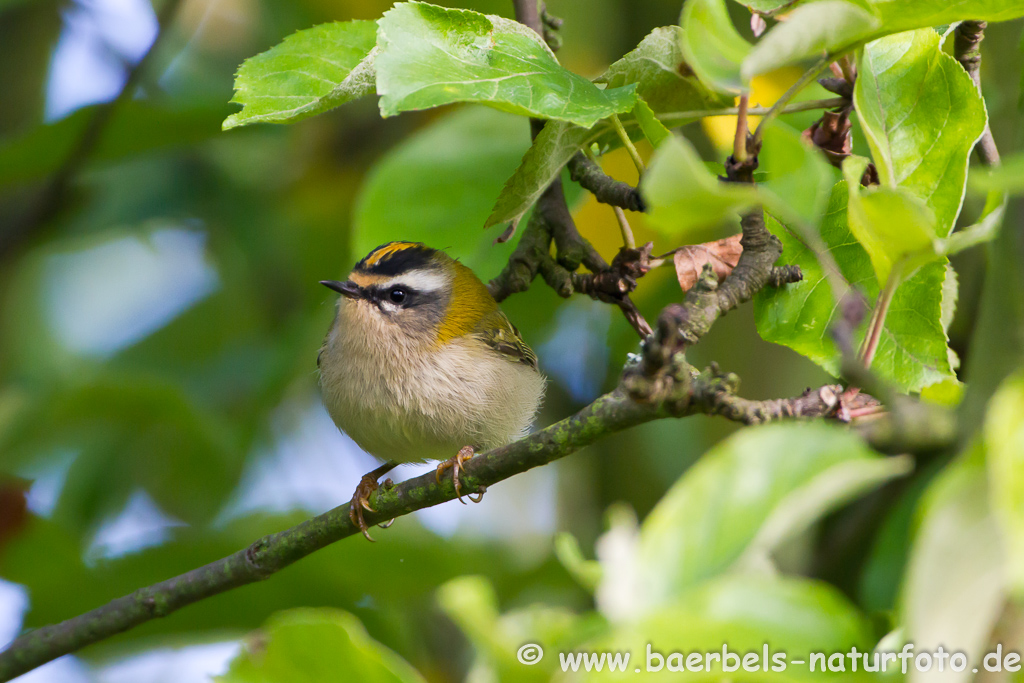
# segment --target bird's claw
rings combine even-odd
[[[375,542],[368,532],[368,526],[364,520],[363,509],[375,514],[376,510],[369,504],[369,496],[380,487],[376,479],[395,467],[394,463],[389,463],[363,476],[354,492],[350,503],[349,514],[350,521],[358,528],[367,540]],[[382,528],[388,528],[394,521],[393,519],[379,525]],[[385,482],[386,487],[390,479]]]
[[[464,463],[474,457],[475,452],[472,446],[464,446],[456,455],[449,459],[438,464],[435,479],[440,484],[443,473],[448,469],[453,469],[452,477],[453,483],[458,499],[461,503],[466,504],[463,498],[460,476],[464,468]],[[484,492],[478,491],[474,493],[467,493],[466,495],[472,502],[477,503],[481,502]]]

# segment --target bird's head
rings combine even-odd
[[[440,345],[474,331],[481,320],[497,308],[497,304],[484,285],[471,270],[443,252],[415,242],[392,242],[376,248],[356,264],[346,281],[320,281],[325,286],[343,295],[338,307],[350,307],[352,314],[345,316],[348,325],[364,324],[378,326],[391,331],[401,331],[405,336],[435,345]]]

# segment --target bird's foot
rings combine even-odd
[[[350,503],[349,516],[351,521],[361,532],[368,541],[375,542],[368,532],[368,526],[365,521],[363,511],[377,512],[369,505],[369,496],[379,488],[377,479],[393,469],[398,464],[389,462],[374,470],[364,475],[355,490]],[[395,520],[390,520],[379,526],[386,529]]]
[[[459,501],[466,504],[462,497],[462,485],[460,479],[461,472],[464,468],[464,463],[474,457],[475,452],[472,446],[465,446],[453,457],[438,464],[436,471],[436,481],[440,484],[443,473],[448,469],[453,469],[452,479]],[[483,491],[478,491],[475,498],[473,493],[466,494],[472,502],[479,503],[483,497]]]

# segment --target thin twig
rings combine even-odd
[[[981,21],[962,21],[955,30],[954,37],[954,51],[957,61],[961,64],[973,81],[980,95],[981,91],[980,72],[981,57],[980,45],[984,37],[984,31],[987,26],[987,22]],[[988,122],[976,148],[978,155],[985,164],[989,166],[999,165],[1000,157]]]
[[[642,212],[646,208],[638,189],[624,182],[615,179],[606,174],[597,162],[588,155],[581,152],[573,156],[568,163],[570,178],[584,188],[592,193],[597,201],[631,211]]]
[[[739,114],[739,107],[730,107],[726,108],[659,113],[655,116],[668,127],[674,127],[705,118],[721,116],[734,116]],[[787,105],[781,110],[780,114],[795,113],[819,109],[829,109],[848,105],[848,99],[841,97],[802,101]],[[771,107],[747,107],[748,116],[763,116],[772,111]]]
[[[617,305],[641,338],[646,338],[653,330],[628,295],[636,286],[637,269],[627,260],[610,266],[590,243],[580,235],[567,206],[560,177],[556,177],[540,197],[516,248],[505,267],[488,285],[489,292],[499,301],[513,293],[525,291],[538,273],[560,296],[567,297],[576,292],[584,293],[598,300]],[[543,27],[536,0],[514,0],[516,19],[543,36]],[[541,120],[531,118],[531,130],[534,140],[546,122]],[[590,273],[576,272],[582,264]],[[552,242],[555,248],[555,255],[550,254]]]
[[[870,368],[880,340],[888,310],[896,290],[902,280],[903,268],[901,264],[896,264],[890,273],[884,287],[881,291],[870,321],[869,328],[860,356],[865,368]]]
[[[623,239],[624,246],[630,249],[635,249],[636,247],[634,236],[632,230],[622,209],[617,206],[612,207],[619,225],[621,234]]]
[[[514,8],[514,14],[518,22],[530,28],[543,38],[544,36],[544,28],[538,5],[538,0],[512,0]]]
[[[749,132],[747,120],[748,110],[748,94],[744,93],[740,95],[738,109],[736,127],[734,138],[733,151],[733,157],[739,162],[744,162],[748,159],[747,143]]]
[[[617,134],[628,151],[631,158],[638,172],[641,177],[645,170],[644,164],[636,148],[630,138],[618,116],[614,114],[609,118]]]
[[[812,82],[822,70],[826,69],[830,63],[836,59],[835,55],[822,58],[809,69],[781,96],[760,121],[753,135],[752,147],[756,150],[761,140],[764,128],[767,124],[783,112],[788,104],[801,90]]]

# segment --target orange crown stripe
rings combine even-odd
[[[367,266],[373,266],[383,259],[394,253],[410,248],[419,247],[419,244],[411,242],[395,242],[381,247],[368,256],[365,262]]]

